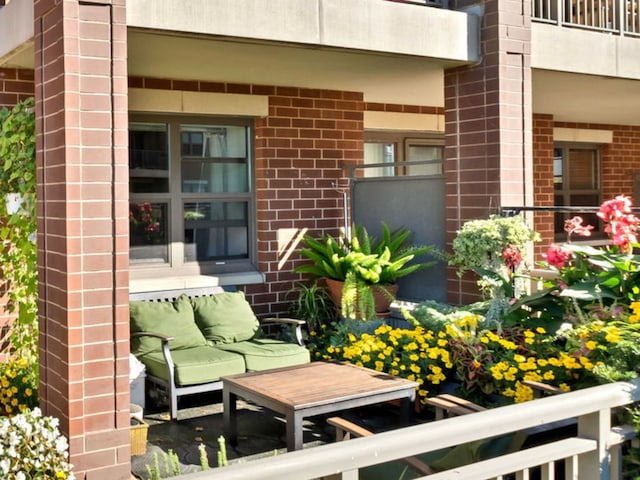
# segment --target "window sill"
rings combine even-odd
[[[243,272],[227,273],[215,275],[171,276],[162,278],[146,279],[131,279],[129,287],[130,293],[137,293],[167,290],[174,290],[207,287],[244,285],[265,283],[265,278],[263,273],[255,271]]]

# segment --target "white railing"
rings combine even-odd
[[[536,21],[564,26],[594,30],[631,36],[640,36],[640,0],[532,0],[532,18]]]
[[[620,445],[636,433],[630,427],[611,427],[612,410],[640,401],[640,379],[629,382],[613,383],[532,401],[391,431],[338,443],[330,444],[183,476],[184,480],[307,480],[325,478],[340,480],[356,480],[361,468],[465,443],[572,419],[577,420],[577,435],[523,450],[485,461],[428,476],[425,480],[463,479],[474,480],[500,478],[504,475],[515,473],[517,479],[528,479],[530,470],[542,469],[542,478],[553,478],[555,462],[564,461],[565,479],[584,480],[618,480],[621,474]]]

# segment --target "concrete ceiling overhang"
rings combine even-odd
[[[640,125],[640,81],[631,79],[579,74],[550,70],[535,69],[532,74],[533,92],[533,112],[541,114],[552,114],[556,121],[598,124],[629,125]]]
[[[443,106],[443,72],[445,67],[453,64],[412,56],[386,55],[374,53],[289,45],[241,42],[207,37],[196,37],[138,30],[130,30],[128,39],[129,75],[134,76],[169,78],[192,80],[343,90],[363,92],[365,101],[375,102]]]

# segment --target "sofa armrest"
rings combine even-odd
[[[168,371],[169,379],[172,385],[174,385],[175,378],[174,377],[175,373],[174,364],[171,354],[169,346],[169,342],[174,339],[174,337],[152,332],[134,332],[130,334],[132,338],[137,337],[147,336],[156,338],[160,339],[161,343],[162,353],[167,366]]]
[[[297,342],[300,346],[304,346],[302,330],[302,326],[306,324],[306,322],[302,320],[289,318],[278,318],[273,317],[269,318],[261,319],[260,322],[261,326],[280,324],[286,325],[295,326],[295,337]]]

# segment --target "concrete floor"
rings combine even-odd
[[[177,421],[170,421],[166,407],[155,407],[147,400],[144,412],[144,420],[149,426],[147,433],[147,448],[145,454],[132,456],[132,474],[139,479],[150,479],[148,468],[154,468],[157,462],[162,478],[174,475],[170,461],[167,469],[167,453],[172,450],[178,457],[180,474],[195,472],[201,469],[199,444],[204,444],[210,466],[217,467],[219,447],[218,438],[223,435],[222,392],[185,396],[180,401]],[[230,463],[243,461],[286,452],[285,421],[281,416],[261,407],[238,400],[238,445],[234,448],[227,445],[227,457]],[[364,426],[378,429],[387,422],[395,423],[398,418],[393,407],[370,407],[352,412],[342,412],[348,417]],[[305,449],[333,441],[335,434],[332,427],[327,425],[324,417],[315,417],[305,421],[304,430],[304,441]],[[379,425],[371,425],[372,420]]]

